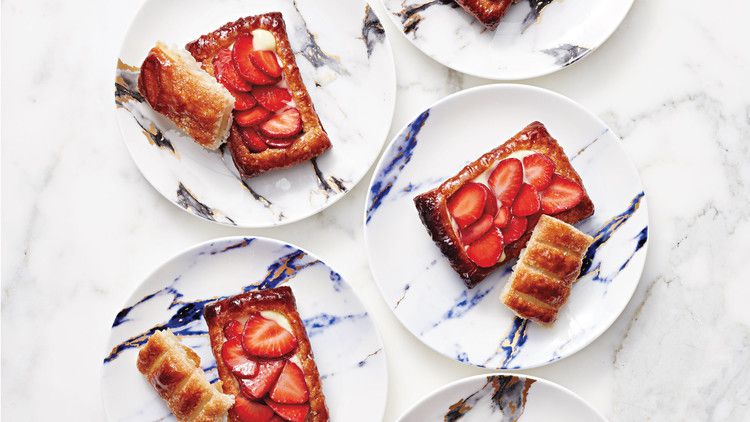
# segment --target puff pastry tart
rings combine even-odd
[[[417,196],[414,200],[421,219],[434,241],[469,288],[473,287],[500,265],[517,257],[530,237],[530,233],[541,215],[553,215],[560,220],[573,224],[592,215],[595,209],[584,188],[581,178],[572,167],[563,150],[540,122],[533,122],[508,141],[466,166],[456,175],[443,182],[439,187]]]
[[[593,241],[592,237],[553,217],[543,215],[533,231],[526,248],[522,251],[513,273],[501,296],[501,300],[518,316],[546,325],[554,322],[560,309],[567,300],[573,283],[578,278],[586,251]]]
[[[204,71],[192,56],[184,50],[171,49],[159,41],[155,47],[151,49],[142,65],[138,80],[138,89],[153,109],[169,118],[179,128],[189,135],[199,144],[209,149],[215,150],[227,139],[232,121],[232,112],[235,101],[230,92]]]
[[[457,3],[466,11],[473,16],[486,27],[489,29],[495,29],[506,12],[508,8],[513,2],[513,0],[456,0]]]
[[[297,312],[295,299],[290,288],[283,286],[278,288],[248,292],[210,304],[204,310],[204,317],[208,324],[212,350],[217,362],[218,371],[225,393],[234,395],[236,401],[230,413],[230,421],[235,422],[267,421],[273,418],[296,422],[319,422],[329,420],[318,372],[304,326]]]
[[[178,421],[203,422],[217,422],[226,420],[229,408],[233,405],[234,401],[232,397],[219,391],[216,386],[210,384],[200,366],[200,358],[189,348],[181,343],[177,337],[169,330],[155,332],[139,352],[137,362],[137,368],[165,401]]]
[[[228,143],[235,164],[242,177],[250,177],[272,169],[291,166],[318,156],[331,147],[329,139],[321,124],[300,74],[286,31],[281,13],[275,12],[243,18],[225,25],[215,31],[187,44],[186,48],[202,65],[205,70],[216,77],[235,97],[235,116]]]

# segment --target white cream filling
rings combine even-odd
[[[282,314],[278,312],[274,311],[266,311],[260,311],[261,316],[265,318],[276,322],[282,327],[291,333],[293,332],[291,325],[287,318]]]
[[[253,39],[253,49],[257,51],[268,50],[275,51],[276,47],[276,43],[274,35],[270,31],[262,29],[256,29],[251,32]]]

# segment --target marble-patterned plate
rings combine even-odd
[[[460,72],[491,79],[516,80],[542,76],[564,68],[584,57],[605,42],[621,23],[632,5],[633,0],[521,0],[511,6],[495,30],[488,30],[452,0],[382,0],[393,22],[414,45],[437,61]]]
[[[544,379],[516,374],[492,374],[469,377],[449,384],[430,394],[399,418],[397,422],[438,422],[459,420],[463,422],[486,422],[490,421],[505,422],[547,421],[568,422],[606,422],[605,418],[573,392]]]
[[[339,274],[315,256],[294,246],[270,239],[255,237],[229,237],[202,243],[187,250],[164,263],[139,286],[115,317],[103,366],[102,383],[104,406],[110,421],[175,421],[166,405],[135,367],[138,349],[155,330],[169,328],[201,357],[201,366],[213,383],[218,376],[202,311],[206,304],[225,297],[252,290],[287,285],[292,289],[312,347],[332,421],[381,420],[385,406],[387,387],[386,362],[382,342],[373,321],[353,290]]]
[[[314,214],[331,205],[352,189],[374,163],[386,139],[395,105],[395,70],[391,48],[380,22],[365,0],[256,0],[244,1],[222,0],[147,0],[131,24],[120,53],[115,82],[116,115],[123,139],[138,168],[149,182],[166,198],[179,207],[199,217],[222,224],[245,227],[270,227],[293,222]],[[163,116],[155,113],[137,92],[138,67],[157,40],[179,47],[237,18],[278,10],[284,17],[289,37],[303,79],[333,147],[318,158],[286,169],[275,170],[244,181],[239,176],[228,150],[208,151],[195,143]]]
[[[645,260],[648,230],[646,199],[636,170],[621,147],[619,138],[598,118],[568,98],[544,89],[524,85],[500,84],[482,86],[457,93],[445,98],[420,114],[393,139],[375,169],[365,209],[365,238],[372,272],[385,300],[402,323],[425,344],[454,360],[481,367],[511,369],[538,367],[570,355],[592,342],[614,322],[629,301],[639,281]],[[414,196],[437,186],[484,153],[496,147],[535,120],[544,123],[553,137],[557,139],[581,177],[595,207],[595,214],[576,226],[597,238],[588,252],[581,275],[553,327],[545,328],[518,318],[500,302],[499,297],[515,260],[496,270],[473,289],[467,289],[422,225],[413,202]]]

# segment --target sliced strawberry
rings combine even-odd
[[[271,111],[277,111],[287,106],[287,103],[291,101],[292,97],[287,89],[276,86],[267,86],[263,87],[256,87],[252,92],[252,94],[258,103],[265,108]]]
[[[493,227],[493,218],[490,214],[485,214],[475,222],[460,231],[461,240],[464,245],[469,245],[482,236]]]
[[[484,209],[484,213],[493,217],[497,214],[498,208],[497,201],[492,192],[486,185],[482,184],[482,188],[486,191],[486,200]]]
[[[273,138],[289,138],[299,133],[302,129],[302,123],[299,111],[295,108],[290,108],[279,114],[275,115],[259,126],[260,131],[267,136]]]
[[[279,79],[273,78],[264,73],[253,64],[250,57],[253,52],[253,37],[249,34],[241,34],[236,40],[232,49],[232,58],[237,71],[243,78],[255,85],[270,85],[275,84]]]
[[[226,48],[219,51],[213,61],[214,71],[216,79],[231,91],[239,91],[243,92],[252,90],[252,85],[243,79],[237,72],[233,63],[232,56],[232,52]]]
[[[503,205],[510,206],[513,202],[523,182],[523,167],[521,161],[515,158],[510,158],[502,160],[489,176],[488,183],[494,193]]]
[[[259,314],[253,314],[246,322],[242,338],[242,345],[247,353],[253,356],[269,358],[276,358],[284,355],[295,349],[297,345],[297,339],[287,330],[274,321],[263,317]]]
[[[466,251],[469,258],[480,267],[487,268],[491,267],[498,262],[503,253],[504,243],[503,236],[500,229],[494,227],[470,245]]]
[[[276,54],[271,51],[263,50],[265,51],[254,51],[250,53],[250,60],[256,67],[268,76],[272,78],[279,78],[282,73],[282,69],[278,62]]]
[[[285,420],[277,414],[273,414],[275,415],[268,421],[271,422],[285,422]]]
[[[273,387],[280,375],[285,365],[284,361],[275,360],[259,361],[258,372],[255,377],[248,379],[240,379],[239,382],[241,391],[245,396],[256,399],[260,399]]]
[[[533,185],[540,191],[546,188],[551,182],[555,167],[555,163],[544,154],[536,153],[531,155],[524,157],[523,162],[524,170],[524,174],[527,182]]]
[[[269,396],[275,402],[287,404],[302,404],[308,401],[309,395],[303,371],[292,361],[287,361],[281,374],[276,383],[270,391]]]
[[[257,132],[254,128],[250,127],[245,128],[241,127],[239,131],[241,137],[244,145],[247,147],[250,152],[258,153],[264,151],[269,148],[264,140]]]
[[[240,378],[249,378],[255,376],[258,371],[258,366],[257,362],[249,358],[246,354],[242,346],[240,338],[233,338],[226,341],[222,346],[221,353],[222,359],[234,375]]]
[[[234,117],[235,122],[239,125],[245,127],[257,125],[263,123],[271,117],[272,113],[266,109],[260,106],[257,106],[249,110],[236,113]]]
[[[502,206],[498,211],[494,219],[494,225],[499,228],[503,228],[507,226],[511,218],[510,208],[506,206]]]
[[[241,336],[243,331],[243,326],[239,321],[235,320],[231,320],[224,326],[223,333],[227,339],[232,339]]]
[[[486,191],[480,183],[469,182],[463,186],[448,199],[447,204],[449,212],[461,229],[465,228],[480,218],[484,212],[487,196]]]
[[[273,138],[264,138],[265,143],[268,147],[276,149],[280,149],[287,148],[293,144],[298,138],[283,138],[279,139]]]
[[[514,216],[525,217],[533,214],[539,211],[540,207],[540,201],[537,189],[531,184],[524,183],[519,191],[515,200],[511,208],[511,212]]]
[[[231,93],[235,99],[234,109],[239,111],[248,110],[254,107],[257,103],[253,95],[250,93],[238,91],[230,90],[230,94]]]
[[[267,422],[271,421],[275,414],[273,410],[268,406],[262,403],[249,400],[241,396],[236,396],[234,405],[232,410],[237,416],[241,422]]]
[[[504,237],[505,242],[509,244],[517,240],[525,233],[527,226],[527,219],[523,217],[512,216],[509,222],[506,227],[502,229],[502,233]]]
[[[541,194],[541,208],[544,213],[549,214],[556,214],[573,208],[580,203],[584,196],[584,191],[582,187],[574,181],[559,175],[555,174],[550,185]]]
[[[287,404],[277,403],[267,398],[265,403],[269,406],[282,418],[287,421],[294,422],[305,422],[310,409],[309,404]]]

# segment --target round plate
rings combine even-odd
[[[511,5],[496,30],[488,30],[453,1],[447,0],[426,1],[422,0],[382,0],[394,23],[414,45],[439,62],[460,72],[491,79],[515,80],[542,76],[559,70],[579,60],[604,43],[620,24],[631,7],[633,0],[577,0],[573,1],[551,0],[523,0]]]
[[[513,421],[606,422],[606,419],[574,393],[554,383],[538,378],[528,376],[509,374],[494,374],[469,377],[447,385],[432,393],[399,418],[398,422],[424,422],[458,420],[462,422]]]
[[[135,367],[138,349],[155,329],[169,328],[201,357],[201,366],[213,383],[218,376],[202,311],[205,304],[245,291],[288,285],[292,289],[312,347],[332,421],[362,420],[362,415],[367,415],[373,421],[380,420],[384,411],[387,386],[386,363],[382,343],[372,320],[357,296],[339,274],[316,257],[296,247],[272,239],[232,237],[207,242],[191,248],[169,260],[148,277],[132,295],[123,309],[118,312],[113,324],[103,370],[102,381],[104,406],[111,421],[175,421],[166,405]]]
[[[568,98],[543,89],[522,85],[489,85],[463,91],[447,97],[422,113],[402,130],[387,148],[374,173],[366,206],[365,237],[372,271],[385,300],[403,324],[423,342],[437,351],[460,362],[488,368],[532,368],[568,356],[592,342],[610,326],[628,303],[639,281],[646,254],[648,224],[646,202],[638,174],[620,146],[618,137],[599,119]],[[436,187],[481,155],[501,144],[535,120],[542,122],[568,155],[595,206],[595,214],[576,226],[597,238],[589,253],[592,258],[552,327],[544,328],[516,317],[499,299],[502,288],[510,275],[512,262],[495,271],[473,289],[467,289],[422,225],[413,202],[414,196]]]
[[[395,103],[395,71],[391,49],[379,20],[364,0],[271,0],[257,1],[147,0],[136,16],[127,34],[120,53],[116,79],[117,118],[125,144],[143,175],[168,200],[195,215],[214,222],[243,227],[266,227],[290,223],[314,214],[336,202],[362,178],[379,154],[389,130]],[[137,91],[138,67],[158,39],[175,46],[181,46],[238,18],[279,10],[285,19],[288,34],[302,77],[333,147],[316,159],[285,169],[276,170],[242,181],[234,165],[229,151],[208,151],[194,142],[169,121],[131,93]]]

